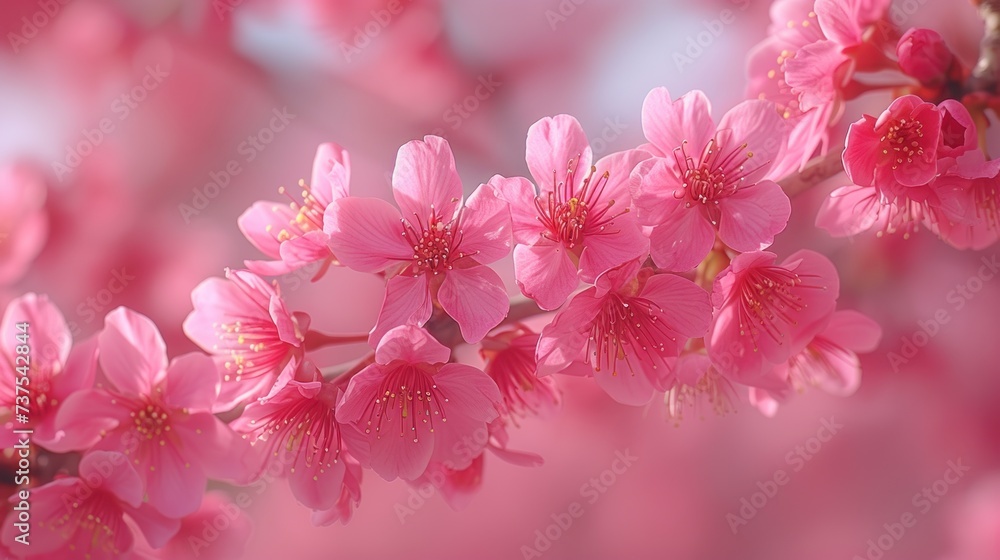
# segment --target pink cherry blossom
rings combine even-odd
[[[144,540],[137,540],[135,549],[137,556],[145,560],[228,560],[244,557],[246,547],[253,529],[253,523],[245,512],[223,492],[216,491],[206,493],[199,509],[195,512],[180,519],[180,529],[162,548],[155,549]]]
[[[813,337],[825,328],[835,308],[839,292],[839,277],[832,263],[825,256],[810,250],[800,250],[778,265],[775,254],[768,252],[745,253],[735,257],[728,268],[716,277],[712,298],[716,311],[706,341],[708,354],[719,373],[736,382],[746,385],[781,390],[784,380],[772,374],[774,366],[784,363],[803,350]]]
[[[785,380],[787,385],[779,391],[750,387],[750,401],[768,416],[774,416],[779,404],[795,392],[803,392],[807,387],[815,386],[832,395],[845,397],[854,394],[861,384],[861,365],[857,354],[871,352],[877,347],[881,337],[881,328],[874,320],[856,311],[835,311],[823,331],[815,336],[802,351],[791,357],[786,363],[777,365],[773,374]]]
[[[462,206],[462,187],[449,144],[438,136],[426,136],[423,141],[411,141],[399,149],[393,176],[393,194],[402,214],[385,201],[373,198],[348,197],[336,201],[327,208],[324,230],[330,235],[330,246],[345,266],[364,272],[385,272],[388,278],[384,302],[368,342],[374,346],[389,329],[406,324],[424,325],[436,303],[458,323],[465,341],[477,342],[506,316],[510,305],[507,292],[498,274],[486,265],[503,257],[510,251],[510,220],[506,203],[496,197],[491,188],[480,185]]]
[[[49,232],[49,218],[45,209],[46,193],[46,186],[38,171],[28,165],[15,165],[0,168],[0,286],[14,283],[27,272],[32,262],[44,246]]]
[[[641,405],[648,403],[656,390],[667,391],[672,384],[675,359],[688,338],[704,336],[712,313],[708,294],[692,282],[672,274],[651,274],[651,269],[641,268],[637,260],[611,270],[599,277],[596,285],[575,296],[542,331],[537,350],[540,375],[567,370],[582,362],[590,365],[586,372],[614,399],[624,404]]]
[[[937,174],[938,146],[941,140],[942,113],[931,103],[925,102],[913,94],[896,98],[877,119],[867,114],[850,126],[843,157],[845,169],[855,185],[888,189],[896,185],[911,187],[926,185]]]
[[[697,266],[713,247],[716,234],[728,246],[738,251],[754,251],[770,246],[775,235],[785,228],[790,212],[790,203],[780,186],[766,178],[773,162],[783,150],[785,134],[781,120],[769,102],[756,100],[742,102],[725,114],[717,126],[712,119],[709,101],[701,91],[693,91],[673,101],[665,88],[656,88],[648,94],[643,106],[643,130],[656,157],[643,162],[635,171],[632,188],[639,221],[650,227],[651,254],[657,266],[674,271],[688,270]]]
[[[685,352],[678,358],[675,370],[675,381],[665,395],[665,400],[667,417],[676,425],[681,424],[688,408],[700,418],[704,419],[704,409],[708,408],[716,415],[723,416],[735,411],[735,404],[739,401],[732,383],[718,372],[705,352]]]
[[[162,547],[178,530],[180,522],[165,516],[143,501],[143,482],[125,455],[115,452],[95,451],[85,455],[79,464],[79,476],[59,478],[43,486],[31,489],[31,514],[32,522],[29,547],[13,541],[16,532],[12,517],[7,517],[2,532],[3,543],[20,557],[35,560],[61,560],[80,558],[96,560],[114,560],[133,557],[135,538],[125,519],[130,520],[153,546]]]
[[[966,153],[956,159],[954,164],[937,181],[940,185],[935,191],[942,202],[942,213],[947,217],[938,221],[935,229],[946,242],[959,249],[980,250],[1000,241],[1000,159],[987,160],[981,151],[975,150]]]
[[[284,204],[268,201],[256,202],[238,218],[238,224],[241,231],[254,246],[274,260],[270,261],[246,261],[245,266],[255,273],[268,276],[286,273],[312,263],[322,263],[315,277],[321,276],[328,266],[337,262],[328,245],[329,236],[323,231],[323,216],[330,202],[349,195],[350,163],[348,152],[332,142],[319,145],[313,164],[312,178],[309,184],[300,181],[302,202],[289,196],[292,202]],[[278,192],[285,194],[283,186]]]
[[[367,441],[357,435],[353,428],[343,428],[336,418],[336,403],[342,392],[336,382],[325,382],[317,369],[313,369],[302,381],[291,379],[259,401],[250,403],[232,426],[257,448],[260,464],[256,470],[258,477],[265,472],[287,477],[296,499],[309,508],[322,511],[334,508],[341,499],[348,474],[348,464],[357,462],[348,452],[367,456]]]
[[[592,164],[592,151],[581,125],[574,117],[565,114],[540,119],[529,128],[526,145],[526,160],[534,185],[525,178],[496,176],[489,182],[510,205],[516,244],[514,251],[515,274],[520,290],[547,311],[561,306],[581,280],[590,283],[608,269],[648,254],[649,244],[635,220],[627,187],[629,175],[639,162],[650,157],[645,151],[629,150],[611,154]]]
[[[73,346],[71,336],[62,314],[46,296],[29,293],[14,300],[9,304],[0,323],[0,331],[10,334],[0,342],[0,417],[4,424],[0,439],[3,448],[10,448],[17,440],[12,430],[19,428],[33,428],[32,442],[53,451],[66,451],[59,446],[63,435],[56,428],[55,420],[58,410],[69,396],[77,391],[92,388],[95,375],[97,345],[94,339]],[[29,410],[30,425],[14,424],[17,404]],[[17,324],[26,323],[26,344],[22,345],[15,335],[22,333]],[[22,353],[16,352],[19,345],[31,351]],[[20,374],[26,370],[27,375]]]
[[[346,525],[353,516],[354,509],[358,507],[361,497],[360,485],[362,474],[362,465],[352,460],[348,460],[339,498],[333,506],[327,509],[313,511],[310,518],[313,525],[318,527],[331,525],[337,522]]]
[[[549,418],[561,405],[561,396],[553,377],[538,377],[535,353],[539,335],[525,327],[519,326],[490,335],[482,341],[480,355],[486,360],[484,370],[496,383],[504,399],[504,416],[511,419],[531,414]]]
[[[370,467],[387,481],[399,478],[414,480],[423,474],[432,460],[449,464],[455,469],[465,469],[486,444],[473,439],[468,451],[460,449],[464,437],[486,430],[486,425],[498,417],[502,399],[496,384],[481,370],[460,363],[447,363],[451,352],[423,330],[413,326],[401,326],[391,330],[383,337],[376,350],[375,361],[352,378],[337,408],[337,421],[351,425],[365,436],[370,445]]]
[[[124,453],[137,470],[151,505],[166,516],[179,517],[192,513],[199,507],[208,477],[234,479],[243,478],[239,441],[229,428],[211,413],[220,385],[218,371],[210,358],[200,353],[184,354],[168,363],[165,345],[155,325],[146,317],[121,306],[107,315],[104,329],[99,336],[99,363],[108,385],[77,391],[66,400],[57,417],[57,427],[65,432],[65,447],[77,450],[92,449]]]
[[[292,313],[287,309],[276,283],[270,284],[252,272],[237,270],[226,270],[226,279],[212,277],[203,281],[190,293],[194,309],[185,320],[183,326],[185,334],[201,348],[215,357],[222,371],[222,387],[216,411],[228,410],[240,403],[266,394],[281,372],[287,368],[294,370],[303,353],[304,334],[308,328],[309,317],[302,313]]]
[[[896,53],[901,71],[926,84],[937,84],[944,80],[952,64],[954,56],[940,35],[935,30],[920,28],[910,28],[899,40],[896,47]]]

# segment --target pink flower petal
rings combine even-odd
[[[546,117],[533,124],[528,131],[526,145],[526,163],[535,182],[544,193],[552,190],[554,177],[564,177],[570,161],[576,162],[576,169],[585,170],[591,166],[592,158],[592,150],[580,123],[570,115],[561,114],[553,117]],[[582,174],[577,174],[578,179],[582,180]]]
[[[372,330],[369,337],[369,344],[375,346],[390,329],[403,325],[416,325],[421,326],[430,318],[433,308],[429,291],[428,276],[424,274],[416,277],[404,275],[399,275],[392,278],[387,282],[384,300],[375,325]]]
[[[493,188],[487,185],[480,185],[467,200],[461,215],[460,228],[462,232],[462,239],[458,250],[467,255],[474,255],[475,261],[481,264],[489,264],[502,258],[510,252],[511,242],[511,215],[508,203],[495,195]]]
[[[875,179],[875,171],[881,154],[880,137],[875,131],[876,120],[868,115],[864,115],[862,119],[850,125],[847,137],[843,159],[845,170],[853,183],[860,186],[873,186]]]
[[[179,409],[185,408],[195,411],[207,411],[212,409],[221,387],[221,378],[215,364],[209,356],[198,353],[189,353],[174,359],[169,365],[164,382],[162,386],[164,402],[172,408]]]
[[[128,419],[128,410],[117,403],[115,398],[101,390],[87,389],[70,395],[59,409],[56,418],[56,427],[63,433],[56,445],[51,446],[53,451],[62,452],[73,450],[86,450],[101,440],[103,434],[113,430]]]
[[[585,352],[593,323],[601,307],[603,300],[599,297],[595,297],[597,292],[596,288],[590,288],[573,297],[567,306],[557,313],[551,323],[543,328],[536,350],[536,358],[538,366],[538,375],[542,376],[562,371],[573,363],[587,359]],[[588,375],[593,373],[592,368],[588,367]]]
[[[859,312],[851,310],[842,310],[834,313],[822,336],[832,342],[852,351],[862,353],[872,352],[877,348],[882,336],[882,330],[879,324],[869,317]]]
[[[159,512],[171,518],[179,518],[197,511],[205,491],[207,478],[200,466],[190,462],[195,458],[184,458],[177,446],[169,445],[150,447],[150,471],[145,478],[146,480],[149,504]]]
[[[528,297],[534,300],[543,310],[551,310],[559,307],[579,284],[576,268],[565,248],[557,244],[541,244],[533,246],[517,245],[514,250],[515,275],[521,291]]]
[[[464,339],[470,343],[477,343],[492,329],[500,323],[509,311],[509,298],[502,280],[495,271],[486,266],[477,266],[469,269],[455,269],[447,272],[438,294],[438,299],[443,309],[458,322]]]
[[[681,146],[685,140],[696,150],[701,150],[715,133],[716,127],[711,115],[711,107],[709,101],[702,91],[694,90],[673,101],[667,89],[661,87],[651,90],[644,101],[642,109],[642,126],[646,138],[668,157],[672,154],[674,149]]]
[[[119,307],[108,314],[105,319],[105,327],[99,336],[100,353],[99,360],[104,373],[117,390],[124,394],[132,395],[149,394],[152,386],[164,375],[167,365],[167,357],[165,344],[155,324],[148,318],[127,308]]]
[[[376,350],[375,360],[381,364],[387,364],[394,360],[402,360],[414,363],[424,363],[433,364],[447,362],[452,352],[431,336],[425,330],[411,326],[402,326],[390,330],[381,340]]]
[[[838,188],[825,199],[818,212],[816,220],[816,226],[824,229],[835,237],[851,236],[869,230],[879,221],[880,203],[877,189],[870,187],[847,186]]]
[[[79,477],[84,480],[99,480],[101,489],[114,495],[121,501],[134,507],[138,507],[142,503],[144,491],[142,481],[124,454],[105,451],[94,451],[84,455],[78,469]]]
[[[323,143],[318,146],[313,165],[310,188],[320,204],[326,206],[335,199],[343,198],[349,195],[350,165],[350,160],[348,152],[340,146],[334,143]]]
[[[621,371],[616,374],[605,371],[595,373],[594,377],[597,384],[610,396],[619,403],[632,406],[643,406],[650,402],[656,390],[645,372],[635,372]]]
[[[585,282],[593,282],[599,275],[612,268],[632,260],[646,256],[649,251],[649,240],[642,232],[632,215],[628,213],[616,218],[610,228],[614,228],[616,231],[587,236],[584,240],[584,249],[580,257],[580,278]]]
[[[292,238],[282,243],[279,252],[282,260],[293,267],[299,267],[328,258],[332,256],[329,246],[329,237],[324,231],[310,231],[301,236]]]
[[[629,185],[634,204],[637,210],[637,219],[640,224],[647,226],[656,226],[668,221],[679,206],[683,206],[684,201],[674,193],[682,190],[682,182],[678,177],[676,166],[671,158],[653,158],[641,162],[633,171],[630,178]]]
[[[752,153],[752,157],[745,160],[747,170],[755,169],[758,171],[746,175],[745,184],[751,184],[758,181],[766,175],[780,154],[785,151],[788,132],[784,121],[775,109],[774,102],[754,99],[741,102],[726,113],[719,122],[718,131],[728,130],[730,142],[725,151],[736,149],[745,142],[747,147],[740,151]]]
[[[281,243],[277,237],[278,233],[294,220],[295,214],[288,205],[269,201],[257,201],[239,216],[237,223],[240,230],[251,244],[266,255],[273,258],[278,258]]]
[[[387,202],[376,198],[347,197],[333,202],[327,209],[325,215],[324,231],[330,236],[330,247],[341,263],[353,269],[363,272],[379,272],[398,262],[412,259],[413,251],[403,238],[399,212]]]
[[[719,236],[726,245],[740,252],[754,251],[764,249],[771,245],[776,235],[785,229],[791,212],[790,200],[777,183],[765,180],[749,187],[742,188],[731,196],[721,201],[719,205],[721,214],[719,229]]]
[[[695,268],[711,250],[715,239],[715,233],[711,225],[696,209],[685,208],[682,204],[677,204],[671,216],[660,225],[654,227],[650,235],[650,253],[657,266],[668,271],[686,271]]]
[[[506,178],[496,174],[488,183],[496,192],[498,197],[507,202],[512,220],[513,239],[519,243],[531,245],[539,241],[544,228],[540,223],[534,203],[536,195],[535,187],[525,178],[521,177]]]
[[[445,139],[435,136],[425,136],[423,141],[412,141],[403,145],[398,152],[392,179],[394,197],[405,219],[425,223],[432,213],[448,218],[453,216],[463,193],[461,183],[450,146]],[[341,254],[334,248],[335,254]]]
[[[689,280],[672,274],[656,274],[648,279],[640,294],[641,297],[651,300],[664,310],[668,328],[676,334],[679,342],[689,338],[699,338],[704,336],[708,330],[713,311],[708,292]]]

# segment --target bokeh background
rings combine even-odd
[[[0,20],[0,162],[22,178],[0,188],[0,304],[28,291],[47,293],[62,309],[78,338],[100,330],[104,313],[122,304],[154,318],[174,355],[196,349],[180,331],[194,285],[258,255],[240,234],[235,218],[257,199],[282,200],[276,189],[307,179],[317,143],[334,140],[351,151],[353,193],[386,197],[397,147],[432,132],[450,140],[467,193],[494,174],[523,175],[526,129],[540,117],[568,112],[580,119],[601,154],[641,143],[640,106],[650,88],[666,85],[674,95],[702,88],[720,115],[744,97],[744,55],[766,32],[769,3],[761,0],[665,1],[539,0],[472,1],[385,0],[3,0]],[[792,221],[773,247],[781,256],[808,247],[832,257],[842,276],[842,307],[855,307],[876,318],[886,331],[880,349],[865,357],[861,391],[846,400],[809,390],[767,420],[744,402],[728,417],[690,415],[675,427],[658,402],[644,410],[617,405],[588,380],[562,379],[566,406],[554,420],[528,420],[512,433],[512,448],[543,454],[546,465],[534,469],[488,461],[481,491],[464,511],[452,511],[440,496],[416,497],[407,485],[366,476],[361,507],[349,525],[315,529],[282,482],[252,487],[247,512],[255,527],[244,558],[369,558],[508,559],[537,557],[521,548],[536,546],[543,558],[810,559],[1000,560],[1000,277],[974,281],[984,263],[1000,257],[1000,246],[979,253],[954,251],[928,233],[911,238],[834,240],[812,225],[821,199],[846,180],[842,175],[794,198]],[[303,274],[280,281],[293,308],[308,311],[323,331],[364,331],[372,326],[382,294],[379,280],[336,268],[315,285]],[[907,0],[893,4],[902,26],[934,27],[967,62],[975,61],[982,25],[971,3],[952,0]],[[597,495],[582,490],[611,466],[620,452],[636,459]],[[849,104],[844,121],[882,110],[889,98],[874,93]],[[771,482],[780,469],[788,479],[750,516],[739,511]],[[47,230],[42,247],[11,246],[22,226]],[[585,512],[563,531],[549,528],[576,501]],[[941,483],[951,463],[969,467],[960,478]],[[332,361],[364,351],[359,346],[328,355]],[[892,533],[907,512],[917,525]],[[926,320],[944,312],[949,321],[933,328]],[[903,349],[923,328],[922,347]],[[509,259],[497,267],[507,280],[513,277]],[[538,537],[547,530],[557,537],[545,548]],[[913,499],[929,487],[935,501]]]

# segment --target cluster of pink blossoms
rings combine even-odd
[[[842,162],[853,185],[836,190],[821,210],[817,223],[839,236],[871,229],[911,232],[922,224],[958,248],[980,248],[998,240],[998,160],[989,160],[980,141],[978,96],[948,96],[969,73],[933,31],[915,29],[901,35],[885,21],[886,1],[780,0],[773,5],[774,31],[750,56],[751,96],[715,121],[708,98],[698,90],[673,98],[664,87],[650,91],[641,109],[644,144],[597,159],[578,120],[566,114],[540,119],[526,133],[527,177],[495,175],[465,194],[448,141],[432,135],[400,147],[392,177],[393,202],[351,195],[348,151],[332,143],[319,146],[310,183],[289,203],[257,202],[238,219],[241,231],[266,257],[196,286],[183,332],[204,351],[170,358],[155,324],[125,307],[110,312],[99,335],[73,344],[61,313],[44,297],[28,293],[7,307],[2,328],[28,320],[41,353],[31,368],[34,442],[47,452],[59,472],[31,492],[44,546],[31,548],[32,558],[65,558],[85,552],[88,558],[229,557],[240,541],[199,542],[198,524],[223,512],[242,533],[250,529],[231,501],[204,491],[209,478],[243,485],[270,473],[284,478],[317,525],[347,522],[360,501],[362,473],[368,469],[384,479],[436,485],[449,504],[460,508],[480,485],[487,455],[526,467],[542,463],[536,454],[508,449],[509,431],[527,416],[549,417],[561,404],[555,373],[589,377],[615,401],[640,407],[660,398],[668,416],[678,422],[689,409],[733,410],[741,395],[769,417],[790,396],[812,385],[839,396],[858,390],[861,372],[858,355],[875,349],[882,333],[863,313],[838,309],[839,277],[830,259],[806,248],[783,257],[767,250],[787,225],[792,206],[779,181],[829,150],[829,135],[847,100],[878,87],[859,82],[859,74],[890,69],[909,77],[882,116],[865,116],[849,128]],[[383,304],[369,333],[330,335],[313,330],[308,313],[290,309],[273,279],[308,265],[318,265],[317,282],[331,265],[379,276],[386,283]],[[14,349],[4,340],[0,352],[0,418],[11,429],[17,401]],[[368,343],[370,352],[347,364],[318,364],[316,350],[332,345]],[[517,288],[508,285],[490,265],[512,254]],[[459,358],[456,348],[474,346],[480,359]],[[8,520],[2,544],[12,550],[15,536]]]

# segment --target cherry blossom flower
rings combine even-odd
[[[803,350],[775,368],[774,375],[786,381],[786,386],[779,391],[750,387],[750,401],[767,416],[774,416],[780,403],[785,400],[794,392],[803,392],[807,387],[815,386],[832,395],[845,397],[854,394],[861,384],[861,365],[857,354],[871,352],[877,347],[881,337],[881,328],[874,320],[856,311],[846,310],[834,312],[823,331],[815,336]]]
[[[664,397],[667,417],[677,426],[682,422],[688,408],[704,420],[704,408],[708,408],[718,416],[723,416],[735,411],[735,407],[738,400],[733,384],[716,370],[707,354],[703,351],[697,352],[686,352],[678,358],[675,370],[675,381]]]
[[[937,174],[938,146],[940,142],[942,114],[932,103],[925,102],[913,94],[896,98],[877,119],[867,114],[850,126],[843,158],[845,169],[854,184],[861,186],[889,189],[896,185],[911,187],[926,185]]]
[[[370,445],[370,467],[387,481],[399,478],[414,480],[423,474],[432,460],[452,465],[454,469],[465,469],[486,444],[474,440],[468,453],[459,448],[464,437],[474,434],[499,416],[502,398],[496,384],[482,371],[467,365],[447,362],[451,352],[420,328],[402,325],[391,330],[383,337],[376,350],[375,361],[353,377],[337,407],[336,420],[352,426],[364,435]]]
[[[674,271],[688,270],[697,266],[713,247],[716,232],[722,241],[737,251],[759,250],[770,245],[774,236],[785,228],[790,212],[790,203],[780,186],[766,178],[773,162],[784,147],[784,126],[769,102],[755,100],[742,102],[725,114],[717,126],[712,119],[709,101],[701,91],[693,91],[673,101],[665,88],[657,88],[648,93],[643,106],[643,130],[651,145],[647,148],[657,156],[642,163],[635,171],[632,189],[639,220],[644,226],[650,226],[651,255],[657,266]]]
[[[272,474],[287,477],[293,494],[300,503],[314,510],[328,510],[336,507],[343,493],[349,463],[357,461],[349,454],[350,450],[362,457],[367,455],[367,441],[357,435],[353,428],[343,428],[336,419],[336,403],[342,392],[335,382],[324,382],[318,370],[313,369],[303,382],[292,378],[258,401],[250,403],[231,426],[259,449],[260,466],[256,469],[258,477],[266,471]]]
[[[15,533],[14,521],[10,518],[5,521],[2,533],[3,543],[23,557],[25,553],[33,560],[64,560],[70,558],[84,558],[96,560],[112,560],[131,557],[135,542],[132,530],[125,522],[129,518],[153,547],[162,547],[178,530],[180,521],[165,516],[143,500],[143,482],[124,454],[113,452],[95,451],[85,455],[79,464],[79,475],[57,479],[43,486],[31,489],[31,505],[32,529],[30,546],[26,547],[14,541]]]
[[[648,404],[656,390],[665,391],[671,387],[675,360],[688,338],[704,336],[712,313],[708,294],[692,282],[672,274],[651,274],[651,270],[641,268],[637,260],[611,270],[599,277],[596,285],[575,296],[542,331],[537,350],[540,375],[558,372],[572,373],[579,363],[587,363],[585,374],[593,376],[600,387],[618,402],[631,405]]]
[[[26,165],[16,165],[0,168],[0,286],[14,283],[24,275],[45,244],[49,230],[49,219],[45,207],[46,195],[46,186],[40,174],[33,168]]]
[[[244,557],[246,547],[253,529],[253,523],[243,510],[223,492],[206,492],[199,510],[180,519],[180,527],[176,534],[160,548],[155,549],[148,543],[143,540],[137,540],[135,549],[137,557],[147,560],[225,560]]]
[[[312,263],[323,263],[314,278],[320,277],[330,264],[337,264],[336,258],[330,250],[328,244],[329,237],[323,230],[323,217],[326,209],[332,201],[349,195],[350,163],[348,152],[334,143],[324,143],[318,147],[313,166],[311,183],[300,182],[302,202],[297,201],[289,195],[291,202],[287,204],[265,201],[256,202],[238,218],[238,224],[245,237],[258,249],[274,260],[270,261],[246,261],[245,266],[255,273],[268,276],[284,274]],[[278,191],[286,195],[284,187]]]
[[[215,411],[229,410],[241,402],[265,395],[282,371],[288,368],[294,369],[303,355],[304,335],[310,322],[307,314],[288,311],[277,284],[270,284],[252,272],[237,270],[226,270],[226,279],[212,277],[203,281],[190,293],[194,309],[186,318],[183,325],[185,334],[201,348],[215,357],[222,371],[222,387]]]
[[[825,256],[810,250],[800,250],[776,265],[776,255],[769,252],[744,253],[735,257],[728,268],[716,277],[712,298],[716,312],[705,341],[709,356],[718,372],[733,381],[746,385],[779,390],[784,386],[781,377],[772,374],[774,366],[784,363],[804,349],[814,336],[825,328],[834,310],[839,293],[839,277],[832,263]]]
[[[590,283],[608,269],[648,254],[649,246],[631,212],[631,200],[627,187],[629,175],[639,162],[650,156],[641,150],[629,150],[608,155],[592,165],[592,151],[581,125],[574,117],[566,114],[540,119],[529,128],[526,145],[526,163],[537,188],[525,178],[496,176],[489,182],[510,205],[516,244],[514,251],[515,275],[521,291],[547,311],[561,306],[581,280]]]
[[[774,165],[771,173],[780,178],[804,166],[817,152],[822,156],[829,149],[831,128],[843,113],[845,99],[854,94],[851,88],[854,73],[858,71],[874,71],[891,68],[891,64],[882,52],[881,34],[869,31],[874,27],[884,25],[884,16],[890,4],[889,0],[852,0],[848,2],[837,0],[778,0],[771,5],[771,24],[768,37],[752,49],[747,58],[748,73],[750,78],[746,94],[748,98],[774,101],[778,113],[790,126],[788,149],[783,158]]]
[[[106,316],[104,329],[99,336],[99,363],[109,386],[76,391],[63,404],[57,417],[57,427],[65,432],[65,447],[77,450],[92,449],[124,453],[136,469],[146,491],[149,504],[169,517],[180,517],[194,512],[200,505],[207,478],[242,479],[243,464],[238,438],[211,412],[220,386],[218,371],[210,358],[200,353],[184,354],[168,363],[165,345],[154,324],[147,317],[120,306]]]
[[[461,184],[448,142],[438,136],[426,136],[423,141],[411,141],[399,149],[393,176],[393,194],[402,214],[385,201],[374,198],[347,197],[336,201],[327,208],[324,230],[330,235],[330,246],[345,266],[364,272],[385,272],[389,278],[383,305],[369,341],[373,347],[390,328],[406,324],[424,325],[436,303],[458,323],[465,341],[477,342],[506,316],[510,304],[501,278],[487,265],[505,256],[510,250],[510,220],[507,205],[485,186],[477,188],[463,206]]]
[[[46,296],[28,293],[12,301],[8,306],[0,323],[0,330],[5,333],[13,333],[0,342],[0,417],[5,425],[0,440],[3,448],[9,448],[17,441],[13,429],[29,427],[33,429],[32,442],[52,451],[62,451],[60,444],[63,435],[56,428],[55,420],[59,409],[73,392],[91,388],[94,383],[97,345],[95,339],[73,346],[71,336],[63,315]],[[29,410],[30,426],[14,425],[17,404]],[[22,332],[16,325],[27,323],[25,339],[30,343],[22,345],[15,335]],[[17,353],[18,346],[31,351]],[[19,370],[28,372],[22,376]]]
[[[545,417],[551,416],[561,403],[560,393],[553,377],[538,377],[535,353],[539,335],[525,327],[519,326],[489,336],[482,341],[480,354],[485,361],[484,371],[495,381],[504,399],[504,416],[512,420],[518,417],[524,417],[530,414]]]

